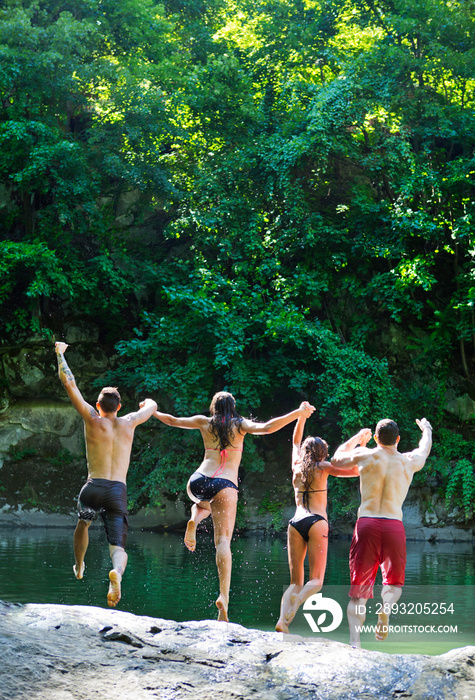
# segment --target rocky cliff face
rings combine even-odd
[[[0,509],[17,513],[19,509],[40,510],[56,513],[70,513],[75,508],[75,498],[85,475],[85,452],[82,421],[70,404],[57,377],[56,361],[52,345],[33,340],[22,348],[2,348],[0,356],[0,468]],[[107,357],[89,340],[78,341],[77,349],[71,351],[71,359],[77,368],[76,375],[91,396],[97,395],[97,389],[92,386],[92,378],[107,370]],[[72,327],[69,334],[74,338],[80,333]]]
[[[0,348],[0,524],[23,526],[74,526],[76,518],[75,512],[77,496],[87,474],[86,465],[83,423],[77,412],[73,409],[57,376],[57,364],[52,344],[33,338],[24,347]],[[110,368],[109,360],[96,343],[98,332],[93,328],[84,329],[71,325],[65,332],[65,341],[72,344],[68,351],[68,361],[73,369],[76,380],[85,398],[93,404],[103,383],[102,378]],[[133,519],[132,526],[142,528],[181,527],[186,520],[185,504],[177,499],[169,500],[164,493],[161,507],[151,511],[145,509]]]
[[[34,605],[18,606],[0,603],[0,644],[1,650],[0,685],[2,698],[22,698],[33,697],[37,700],[131,700],[150,700],[158,698],[174,700],[215,700],[254,698],[261,700],[300,700],[315,698],[355,700],[362,697],[377,700],[406,697],[415,700],[466,700],[475,697],[475,647],[456,649],[440,656],[396,655],[353,649],[347,645],[319,638],[310,640],[247,629],[238,625],[209,621],[178,623],[174,621],[135,616],[129,613],[80,606]]]

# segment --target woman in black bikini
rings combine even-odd
[[[292,479],[295,495],[296,511],[288,526],[288,556],[291,582],[282,598],[279,619],[276,625],[276,631],[288,633],[288,627],[298,609],[310,596],[319,592],[322,588],[326,566],[328,543],[328,525],[326,509],[327,503],[327,475],[342,477],[359,476],[358,468],[335,468],[327,461],[328,453],[328,444],[319,437],[307,437],[302,444],[302,440],[306,417],[302,417],[297,420],[293,435],[292,468]],[[307,552],[309,564],[309,580],[304,586],[304,562]]]
[[[284,416],[272,419],[265,423],[257,423],[242,417],[236,412],[234,396],[227,392],[220,392],[214,395],[210,407],[210,417],[199,415],[180,418],[157,411],[154,415],[167,425],[187,429],[199,429],[202,435],[205,451],[204,458],[197,471],[192,474],[187,484],[187,493],[194,503],[185,533],[184,543],[190,551],[194,551],[196,546],[196,529],[198,524],[211,514],[213,525],[220,593],[216,603],[218,610],[218,620],[228,621],[228,608],[232,561],[230,545],[235,521],[238,493],[237,479],[245,434],[267,434],[275,432],[294,420],[309,417],[315,409],[306,402],[298,409]]]

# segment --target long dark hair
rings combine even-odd
[[[235,400],[232,394],[223,391],[215,394],[212,399],[210,406],[210,410],[211,418],[209,427],[209,431],[219,440],[220,448],[222,450],[232,445],[233,427],[237,425],[239,430],[243,419],[236,411],[235,406]]]
[[[317,468],[322,469],[320,463],[326,460],[328,456],[328,445],[325,440],[319,437],[307,437],[300,447],[299,460],[301,463],[301,478],[306,490],[310,487],[314,473]]]

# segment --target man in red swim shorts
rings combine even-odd
[[[367,428],[362,430],[338,448],[332,460],[333,465],[339,467],[351,467],[358,466],[360,475],[361,503],[350,549],[350,569],[351,583],[347,613],[350,631],[350,645],[360,647],[360,626],[364,624],[366,613],[366,600],[373,597],[373,588],[378,568],[382,571],[383,588],[381,594],[383,602],[376,629],[376,639],[381,642],[387,637],[390,607],[399,600],[404,582],[406,558],[406,545],[405,532],[402,520],[402,507],[410,486],[414,473],[422,469],[430,452],[432,441],[432,428],[427,419],[415,420],[423,433],[418,448],[408,453],[399,453],[397,447],[399,440],[399,429],[394,421],[387,419],[381,420],[376,427],[374,438],[377,446],[371,450],[365,446],[371,438],[371,431]]]

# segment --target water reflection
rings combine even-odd
[[[160,534],[131,531],[128,542],[129,563],[124,578],[123,598],[119,605],[120,609],[137,614],[179,620],[216,618],[215,600],[218,594],[218,583],[211,532],[200,532],[196,552],[191,554],[183,545],[181,534]],[[107,607],[106,598],[110,560],[103,532],[98,528],[90,531],[90,544],[86,558],[86,572],[83,581],[77,581],[72,574],[72,530],[0,530],[0,598],[14,602],[29,602],[89,605]],[[285,538],[278,537],[240,536],[233,539],[233,569],[229,612],[231,621],[255,628],[273,630],[278,614],[281,596],[289,580]],[[408,542],[406,586],[442,586],[437,595],[445,595],[452,585],[451,596],[460,598],[457,586],[475,586],[475,565],[472,545],[467,543],[431,543]],[[331,540],[324,591],[337,585],[347,597],[349,540]],[[301,612],[292,625],[291,632],[307,635],[311,632]],[[453,646],[475,643],[475,639],[459,637]],[[423,653],[434,653],[451,648],[448,641],[443,648],[426,649]],[[375,644],[379,650],[392,651],[390,644],[385,642],[385,647]],[[346,625],[341,631],[341,641],[347,641]],[[470,597],[465,604],[475,609],[475,601]],[[434,596],[436,591],[434,587],[428,594]],[[343,597],[342,607],[347,603]]]

